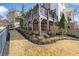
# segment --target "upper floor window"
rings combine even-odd
[[[42,15],[46,15],[47,14],[47,10],[45,8],[41,7],[40,12]]]
[[[41,3],[41,6],[45,6],[45,3]]]

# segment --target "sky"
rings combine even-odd
[[[21,9],[21,5],[23,4],[20,3],[0,3],[0,16],[4,16],[2,17],[6,18],[6,16],[10,8],[11,9],[12,7],[16,7],[17,10],[20,10]],[[79,3],[68,3],[67,8],[76,8],[78,12],[75,14],[75,18],[78,23],[79,21]],[[27,10],[36,4],[34,3],[28,3],[24,4],[25,6],[26,11]]]
[[[9,11],[9,8],[10,10],[13,6],[14,7],[18,10],[21,10],[21,5],[23,4],[19,3],[0,3],[0,16],[4,16],[2,17],[6,18],[6,16]],[[34,3],[28,3],[24,4],[25,6],[25,10],[27,10],[36,4]]]

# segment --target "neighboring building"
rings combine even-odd
[[[70,23],[74,23],[75,21],[74,16],[76,12],[76,9],[74,8],[68,8],[65,10],[67,22],[68,20]]]
[[[3,27],[1,26],[5,27],[9,25],[9,22],[6,20],[0,20],[0,27]]]
[[[69,23],[67,24],[69,28],[68,30],[68,34],[70,34],[74,35],[76,32],[74,31],[78,31],[77,27],[77,23],[74,18],[75,18],[75,13],[78,11],[74,8],[67,8],[66,10],[65,8],[65,13],[67,14],[65,14],[67,22]]]

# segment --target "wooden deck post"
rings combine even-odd
[[[33,19],[32,21],[32,33],[33,31]]]
[[[41,18],[39,16],[39,33],[41,36]]]
[[[33,16],[31,11],[31,15],[32,27],[32,33],[33,31]]]
[[[29,31],[28,26],[29,28],[28,23],[28,21],[27,24],[27,33]]]
[[[48,11],[47,14],[48,12],[47,17],[47,33],[49,30],[49,9]]]
[[[41,6],[39,3],[39,23],[38,21],[39,25],[38,28],[39,26],[39,35],[41,35],[41,21],[40,12],[41,8],[40,10]]]

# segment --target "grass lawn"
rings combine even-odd
[[[29,41],[22,36],[21,34],[14,30],[10,31],[11,35],[8,49],[9,54],[7,55],[18,56],[59,56],[66,55],[64,56],[69,55],[79,55],[79,41],[73,40],[61,40],[51,44],[41,45],[34,44]],[[55,38],[51,38],[49,39],[53,39]],[[73,38],[69,38],[67,39],[71,39]],[[59,37],[54,37],[57,38]]]
[[[36,55],[41,56],[39,55],[44,56],[57,56],[55,55],[59,56],[60,54],[60,56],[65,55],[79,55],[79,41],[69,40],[60,40],[62,41],[57,41],[56,43],[44,45],[36,45],[29,42],[29,44],[26,43],[27,47],[26,45],[25,54],[25,55],[36,56],[34,55],[38,56]]]

